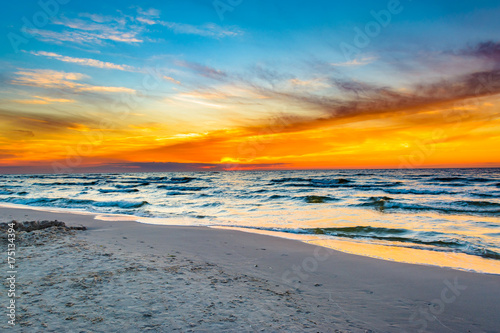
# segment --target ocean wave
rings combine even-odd
[[[382,197],[371,197],[367,199],[362,203],[357,205],[357,206],[364,207],[371,207],[377,210],[382,212],[386,209],[386,205],[391,201],[394,200],[393,198],[384,196]]]
[[[160,185],[156,188],[163,189],[174,191],[201,191],[208,188],[209,187],[199,187],[181,186],[162,185]]]
[[[88,199],[79,199],[57,198],[23,198],[11,197],[1,201],[17,204],[32,206],[45,206],[65,208],[84,208],[89,206],[100,207],[113,207],[126,209],[139,208],[148,204],[150,204],[146,201],[137,202],[123,201],[96,201]]]
[[[272,195],[267,199],[273,200],[284,199],[288,198],[287,196],[279,195]]]
[[[496,192],[494,194],[490,193],[469,193],[469,195],[477,197],[486,198],[496,198],[500,197],[500,193]]]
[[[437,202],[432,205],[419,204],[415,203],[405,203],[396,201],[394,198],[388,197],[370,197],[362,203],[353,205],[360,207],[369,207],[382,212],[389,210],[418,211],[425,211],[451,214],[455,213],[479,215],[496,216],[500,214],[500,204],[492,202],[482,201],[465,201],[467,200],[448,202]]]
[[[410,233],[410,230],[405,229],[391,228],[380,227],[362,226],[357,226],[353,227],[346,227],[324,228],[320,228],[302,229],[307,233],[316,234],[339,235],[337,234],[348,235],[385,235],[398,235]]]
[[[266,193],[270,191],[267,189],[260,189],[258,190],[257,190],[249,192],[247,192],[251,194],[260,193]]]
[[[269,185],[273,186],[277,184],[283,184],[284,186],[297,187],[303,187],[324,188],[344,186],[353,186],[349,185],[354,181],[343,178],[333,179],[324,179],[306,178],[294,177],[292,178],[288,178],[272,179]]]
[[[196,178],[190,177],[173,177],[168,181],[175,183],[188,183],[194,180],[196,180]]]
[[[313,179],[311,180],[311,184],[316,185],[342,185],[352,183],[352,181],[344,178],[339,178],[337,179]]]
[[[149,202],[145,201],[138,202],[120,201],[114,201],[106,202],[96,201],[92,203],[93,206],[100,207],[115,207],[127,209],[139,208],[149,204]]]
[[[299,234],[308,234],[323,235],[343,238],[369,240],[384,241],[384,244],[391,243],[396,246],[447,252],[460,252],[485,258],[500,260],[500,254],[485,247],[451,235],[437,232],[418,232],[406,229],[364,226],[355,226],[353,227],[312,228],[283,229],[279,228],[258,228],[266,230],[285,232]]]
[[[430,179],[427,181],[435,182],[448,183],[448,185],[457,186],[473,183],[488,183],[496,181],[493,179],[481,177],[434,177]]]
[[[89,186],[96,185],[100,182],[98,181],[94,181],[90,182],[64,182],[44,183],[33,183],[33,185],[40,186]]]
[[[125,185],[119,184],[115,185],[116,188],[121,189],[128,189],[143,186],[147,186],[151,184],[148,182],[140,182],[142,183],[137,183],[129,185]]]
[[[476,177],[472,177],[474,178],[468,178],[468,181],[472,182],[476,182],[483,183],[495,181],[492,179]]]
[[[139,179],[129,180],[122,180],[110,179],[112,180],[107,180],[107,182],[112,183],[119,182],[121,184],[135,184],[135,185],[143,183],[149,183],[144,180]]]
[[[165,176],[151,177],[150,175],[149,177],[142,179],[142,181],[151,182],[162,182],[166,180],[168,180],[169,177]]]
[[[313,204],[320,203],[325,203],[335,201],[339,200],[338,199],[331,197],[327,196],[323,196],[309,195],[311,196],[306,196],[301,198],[307,203]]]
[[[317,188],[350,188],[362,190],[383,190],[388,187],[397,187],[403,185],[403,183],[399,181],[393,182],[383,182],[385,181],[366,183],[356,183],[355,181],[344,178],[332,179],[309,179],[311,180],[300,178],[283,178],[279,182],[273,183],[268,184],[272,186],[279,184],[289,187]]]
[[[445,182],[465,182],[469,179],[461,177],[460,177],[434,177],[430,179],[430,181]]]
[[[99,189],[97,190],[101,193],[128,193],[139,192],[139,190],[134,188],[127,188],[123,189]]]
[[[445,190],[428,190],[424,189],[420,190],[412,189],[383,189],[384,192],[391,194],[407,194],[428,195],[436,195],[451,194],[455,194],[458,192],[453,192]]]
[[[491,202],[487,201],[472,201],[464,200],[462,201],[455,201],[454,204],[461,206],[477,207],[486,208],[500,208],[500,203]]]
[[[311,178],[305,178],[295,177],[291,177],[293,178],[288,178],[270,179],[271,183],[282,183],[299,182],[308,182],[312,180]]]

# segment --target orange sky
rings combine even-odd
[[[4,166],[55,164],[66,171],[75,170],[87,166],[105,165],[109,163],[173,162],[217,164],[226,169],[263,169],[346,168],[449,167],[485,167],[500,166],[500,154],[496,154],[500,145],[500,121],[496,116],[499,111],[498,96],[464,98],[461,102],[431,104],[415,110],[402,109],[388,113],[361,113],[346,117],[310,117],[280,113],[271,115],[248,126],[222,124],[220,129],[199,128],[189,132],[179,133],[167,123],[149,121],[143,124],[135,120],[140,117],[127,114],[122,122],[94,124],[63,121],[58,122],[51,118],[44,119],[38,115],[15,117],[10,122],[3,122],[2,146],[13,152],[12,156],[5,156],[0,163]]]

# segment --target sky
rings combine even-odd
[[[301,169],[467,167],[500,167],[500,39],[500,3],[496,1],[323,1],[203,0],[121,1],[28,0],[21,2],[6,2],[0,14],[2,25],[0,51],[0,173],[33,173]]]

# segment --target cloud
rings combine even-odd
[[[135,93],[136,90],[124,87],[118,87],[96,86],[84,83],[75,82],[88,77],[84,74],[51,70],[46,70],[36,69],[34,70],[22,70],[15,73],[16,77],[10,82],[17,85],[30,86],[53,89],[69,89],[76,92],[83,91],[106,92],[113,92]]]
[[[403,92],[386,87],[362,82],[337,81],[332,80],[337,88],[344,92],[352,92],[352,96],[322,96],[304,93],[281,91],[260,88],[260,92],[269,96],[280,99],[288,103],[294,103],[323,111],[327,115],[326,119],[339,119],[359,116],[389,114],[396,112],[402,112],[410,114],[419,112],[426,108],[445,103],[452,103],[469,98],[486,96],[500,93],[500,70],[477,72],[446,80],[441,80],[434,82],[417,84],[413,88]]]
[[[153,25],[157,24],[157,21],[153,20],[153,19],[142,17],[137,17],[137,20],[142,23],[149,25]]]
[[[477,63],[476,69],[462,74],[450,74],[445,77],[431,80],[427,79],[415,84],[407,85],[405,89],[395,88],[387,84],[370,82],[359,79],[346,78],[344,74],[339,70],[327,76],[322,76],[322,73],[310,68],[303,69],[309,72],[312,77],[323,77],[324,82],[328,84],[318,93],[304,89],[297,89],[293,86],[305,86],[315,83],[317,79],[299,80],[295,77],[290,79],[290,74],[279,72],[275,69],[270,69],[260,66],[243,75],[226,73],[225,78],[240,80],[234,84],[243,85],[254,90],[257,94],[265,96],[280,103],[290,109],[295,108],[308,110],[310,116],[303,119],[298,119],[296,125],[290,126],[289,130],[300,127],[308,122],[312,126],[321,126],[322,122],[352,118],[360,116],[376,119],[382,116],[416,114],[441,105],[459,103],[470,98],[476,98],[495,95],[500,93],[500,69],[485,70]],[[500,44],[490,42],[478,44],[463,51],[464,54],[496,60],[500,53]],[[315,110],[321,112],[321,116],[310,112]],[[198,66],[200,74],[204,75],[204,71]],[[390,66],[385,69],[390,74]]]
[[[88,164],[73,168],[68,168],[68,172],[79,173],[105,173],[114,172],[118,173],[123,172],[127,173],[132,171],[137,172],[166,172],[215,171],[222,171],[227,170],[228,166],[224,164],[204,163],[187,163],[165,162],[102,162],[98,163],[94,162],[89,162]],[[38,161],[36,165],[29,164],[13,166],[0,166],[0,174],[19,173],[55,173],[54,168],[49,164],[42,164]],[[289,164],[281,163],[261,163],[259,164],[237,164],[231,165],[231,170],[260,169],[273,169],[286,168]],[[15,156],[6,152],[6,155],[0,151],[0,158],[7,158]],[[59,161],[65,165],[66,161]]]
[[[134,67],[126,65],[121,65],[108,62],[105,62],[93,59],[87,58],[77,58],[66,56],[61,55],[56,53],[40,51],[36,52],[32,51],[30,53],[36,56],[43,56],[65,62],[74,63],[85,66],[100,68],[107,69],[113,69],[117,70],[133,72],[137,70]]]
[[[176,65],[190,69],[196,73],[202,76],[209,78],[220,80],[226,79],[229,75],[227,73],[221,70],[194,62],[180,61],[176,61]]]
[[[206,23],[202,25],[197,25],[175,22],[163,21],[158,19],[160,16],[160,11],[152,8],[145,10],[138,6],[137,11],[138,15],[135,19],[139,22],[148,25],[160,25],[164,26],[178,34],[187,34],[215,38],[234,37],[243,34],[243,31],[237,27],[233,26],[227,27],[222,27],[214,23]]]
[[[56,19],[52,20],[52,26],[56,25],[64,27],[62,31],[58,31],[46,29],[28,29],[25,31],[42,41],[58,44],[63,44],[63,42],[70,42],[83,45],[94,45],[92,44],[102,45],[109,41],[119,42],[133,44],[144,42],[139,36],[144,31],[143,27],[135,25],[133,19],[127,17],[123,15],[119,17],[106,16],[95,14],[81,13],[79,18],[68,18],[64,16]]]
[[[174,78],[167,76],[163,76],[163,80],[164,79],[173,83],[180,85],[181,83],[177,80],[174,79]]]
[[[487,59],[495,61],[500,66],[500,42],[487,41],[487,42],[478,43],[478,44],[474,46],[470,46],[467,48],[460,51],[459,54],[464,55]]]
[[[197,104],[212,108],[220,109],[227,108],[226,106],[213,103],[209,103],[207,102],[194,97],[188,94],[181,94],[172,98],[183,101]]]
[[[71,42],[82,45],[89,44],[95,44],[102,45],[104,40],[111,40],[116,42],[135,43],[143,43],[141,39],[136,38],[136,34],[132,33],[127,33],[123,34],[117,33],[109,34],[111,33],[96,33],[76,31],[68,31],[58,32],[47,30],[43,30],[39,29],[35,30],[28,29],[27,32],[43,42],[50,42],[61,45],[65,42]]]
[[[14,154],[8,153],[4,153],[3,150],[0,150],[0,160],[8,159],[16,157],[16,155]],[[2,169],[2,168],[6,168],[1,166],[0,167],[0,173]],[[13,167],[10,169],[14,170],[17,168]],[[11,172],[13,173],[16,171]]]
[[[140,7],[137,7],[137,13],[144,16],[153,17],[159,17],[160,15],[160,10],[152,8],[145,10]]]
[[[201,25],[196,25],[174,22],[168,22],[160,20],[160,11],[156,9],[152,8],[146,10],[136,6],[137,14],[128,15],[121,12],[115,16],[87,13],[81,13],[76,17],[71,18],[64,16],[54,18],[48,26],[43,29],[28,28],[24,31],[41,41],[62,45],[68,42],[86,46],[107,45],[111,42],[135,44],[152,41],[152,39],[143,35],[149,31],[147,27],[151,25],[162,25],[177,34],[187,34],[215,38],[234,37],[242,34],[241,29],[233,26],[227,27],[223,27],[213,23],[208,23]]]
[[[74,81],[89,77],[85,75],[80,73],[63,72],[61,71],[49,70],[22,70],[15,73],[16,77],[11,83],[18,85],[31,86],[35,86],[49,88],[76,88],[80,85]]]
[[[32,131],[22,130],[12,130],[8,131],[10,132],[17,136],[26,137],[34,137],[35,135]]]
[[[322,78],[318,78],[307,80],[303,80],[296,78],[292,79],[290,79],[289,82],[292,86],[302,88],[300,89],[308,88],[313,89],[317,89],[328,88],[329,86]]]
[[[203,25],[197,26],[188,24],[171,22],[165,22],[159,21],[155,22],[162,25],[170,29],[176,33],[181,34],[189,34],[215,38],[234,37],[242,34],[243,33],[239,28],[235,27],[228,27],[224,28],[216,24],[212,23],[208,23]]]
[[[348,67],[363,66],[371,63],[375,61],[378,58],[372,57],[364,57],[366,58],[356,59],[350,61],[339,63],[331,63],[332,66],[341,67]]]
[[[111,16],[107,16],[99,14],[81,13],[77,15],[80,17],[84,17],[89,19],[95,22],[100,23],[104,23],[113,21],[117,21],[116,20],[115,18]]]
[[[101,92],[126,93],[135,93],[135,90],[133,89],[128,88],[124,87],[116,87],[98,86],[94,86],[86,85],[88,86],[83,86],[78,90],[85,91]]]
[[[13,102],[23,104],[42,104],[65,103],[74,103],[75,101],[76,100],[60,98],[55,98],[40,96],[32,96],[36,99],[33,99],[12,100],[10,101]]]
[[[84,124],[87,126],[97,127],[100,120],[93,117],[88,117],[79,113],[72,114],[71,112],[65,112],[64,114],[46,113],[42,112],[39,110],[33,112],[16,110],[0,109],[0,122],[3,126],[0,132],[3,136],[7,135],[11,138],[15,138],[20,136],[31,136],[30,133],[50,133],[52,134],[59,131],[64,131],[69,128],[77,126],[77,124]],[[16,133],[11,133],[10,128],[15,128]]]
[[[410,81],[403,86],[399,82],[396,87],[390,85],[391,80],[379,80],[383,83],[347,77],[340,66],[327,72],[323,63],[318,66],[316,61],[305,62],[305,67],[295,67],[296,72],[308,73],[299,79],[293,74],[279,71],[276,66],[268,68],[260,64],[244,72],[232,72],[198,63],[183,61],[178,61],[177,65],[187,68],[199,76],[209,78],[231,86],[251,91],[254,95],[264,97],[259,110],[269,110],[268,115],[276,104],[285,108],[287,113],[300,115],[282,131],[300,131],[337,122],[357,121],[353,118],[366,119],[375,119],[415,115],[433,110],[440,110],[452,108],[468,99],[490,96],[500,93],[500,69],[485,69],[481,62],[471,62],[470,67],[458,69],[454,72],[438,73],[431,75],[414,76],[401,70],[390,61],[384,64],[385,76],[397,75],[399,81]],[[468,56],[492,59],[496,59],[499,45],[492,43],[481,43],[462,52]],[[424,121],[444,121],[444,114],[437,111],[436,116],[420,119]],[[226,87],[216,93],[221,96],[226,95]],[[316,85],[319,89],[305,89]],[[443,57],[440,52],[436,57]],[[253,99],[253,106],[258,103]],[[431,59],[427,61],[432,63],[435,59]]]

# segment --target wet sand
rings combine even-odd
[[[135,331],[166,332],[170,331],[193,332],[225,331],[272,332],[424,332],[494,332],[500,330],[500,320],[497,314],[500,303],[500,276],[474,273],[436,267],[398,263],[353,255],[296,241],[263,235],[201,227],[186,227],[147,225],[131,221],[96,221],[93,215],[54,213],[28,209],[0,208],[0,222],[44,220],[63,220],[68,226],[87,226],[87,230],[58,231],[51,228],[36,232],[18,243],[17,260],[16,292],[17,318],[13,331],[66,331],[70,328],[76,332]],[[8,304],[7,291],[9,286],[6,282],[1,286],[2,306]],[[3,306],[5,312],[0,328],[8,328],[6,310]],[[8,269],[4,260],[4,273]]]

